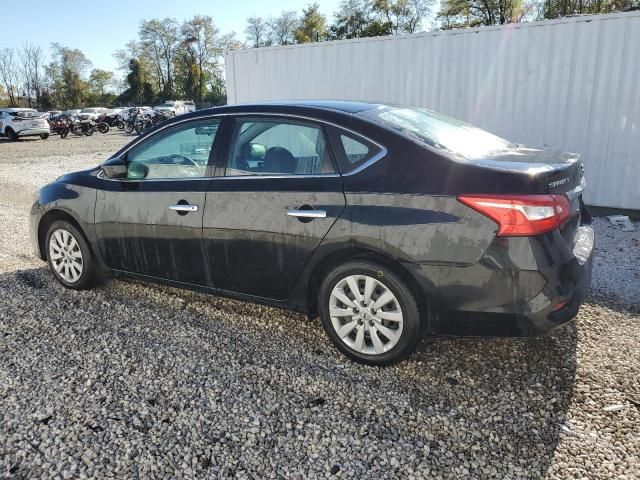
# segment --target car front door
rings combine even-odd
[[[205,212],[205,197],[213,170],[212,161],[221,120],[213,118],[186,122],[156,133],[127,152],[125,158],[128,173],[126,179],[116,180],[100,177],[95,212],[95,225],[100,251],[108,267],[116,270],[198,285],[212,285],[202,243],[202,219]]]
[[[210,185],[203,222],[203,237],[214,284],[219,289],[278,300],[286,298],[292,289],[299,275],[315,250],[345,207],[342,179],[337,172],[324,128],[321,124],[306,120],[272,116],[239,116],[230,121],[226,153]]]

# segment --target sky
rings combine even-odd
[[[136,38],[141,19],[172,17],[180,21],[190,18],[197,14],[210,15],[222,33],[235,32],[238,39],[245,41],[246,18],[255,15],[265,17],[277,16],[281,11],[295,10],[299,12],[314,0],[270,0],[264,1],[250,0],[155,0],[111,0],[102,3],[96,2],[84,3],[81,7],[73,2],[63,2],[57,5],[49,0],[32,0],[21,3],[18,8],[3,8],[0,17],[0,49],[5,47],[18,48],[26,42],[41,46],[48,53],[50,43],[57,42],[65,46],[82,50],[95,68],[116,71],[116,63],[111,54],[123,47],[127,42]],[[322,12],[330,23],[333,18],[332,14],[337,8],[340,0],[316,0]]]

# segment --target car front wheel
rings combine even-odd
[[[411,291],[403,280],[392,270],[384,266],[368,261],[355,261],[339,266],[329,273],[321,285],[319,296],[319,313],[325,331],[337,348],[351,359],[370,365],[388,365],[402,360],[413,352],[420,338],[422,328],[418,306]]]
[[[56,279],[66,287],[79,290],[92,287],[98,277],[98,267],[87,242],[81,232],[69,222],[61,220],[55,222],[50,226],[46,238],[47,261]]]

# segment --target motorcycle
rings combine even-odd
[[[70,120],[68,116],[63,115],[59,115],[59,116],[51,118],[49,122],[50,131],[55,134],[58,134],[63,139],[67,137],[70,131]]]
[[[159,124],[160,124],[174,116],[173,114],[162,112],[156,112],[153,116],[145,114],[143,118],[140,118],[136,121],[135,126],[136,132],[141,135],[150,129]]]
[[[94,124],[96,129],[101,133],[106,134],[110,130],[110,126],[108,122],[106,120],[107,115],[106,114],[102,114],[94,120]]]
[[[91,122],[77,122],[72,124],[71,131],[74,135],[81,136],[81,135],[90,136],[95,132],[95,125]]]

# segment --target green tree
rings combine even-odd
[[[114,76],[113,72],[108,71],[101,69],[93,69],[90,74],[89,81],[94,95],[100,99],[100,103],[106,103],[107,93],[107,88],[113,84]]]
[[[72,108],[81,107],[89,96],[89,84],[86,80],[86,73],[92,64],[86,57],[82,51],[63,46],[58,43],[51,43],[51,50],[52,61],[46,70],[51,80],[51,86],[56,93],[57,104]]]
[[[124,93],[120,96],[124,102],[131,102],[135,104],[141,104],[145,102],[145,93],[144,89],[146,84],[149,85],[144,80],[140,63],[137,59],[131,59],[129,62],[129,73],[126,78],[128,86]]]
[[[303,11],[299,26],[294,30],[294,37],[297,43],[307,43],[320,41],[326,39],[327,36],[326,17],[319,12],[319,4],[315,3],[307,6]]]
[[[184,22],[181,27],[181,40],[179,52],[182,89],[187,98],[202,101],[206,93],[207,84],[217,66],[218,59],[222,53],[222,47],[218,29],[214,25],[212,18],[208,16],[201,16],[197,15],[190,20]]]
[[[433,0],[374,0],[372,6],[373,10],[378,14],[381,22],[387,26],[391,34],[414,33],[420,30],[426,17],[429,13]]]

